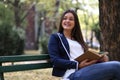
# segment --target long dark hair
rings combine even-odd
[[[72,13],[74,17],[75,21],[75,26],[72,31],[71,36],[77,41],[81,44],[84,49],[84,51],[88,50],[88,47],[86,43],[84,42],[81,30],[78,17],[75,11],[70,9],[66,11],[65,11],[61,17],[60,23],[59,27],[58,32],[63,33],[63,29],[62,24],[63,18],[66,13]]]

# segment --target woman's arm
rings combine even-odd
[[[77,65],[77,62],[73,61],[70,61],[67,55],[67,57],[66,57],[60,54],[64,54],[68,55],[64,52],[65,53],[60,53],[62,52],[61,49],[64,51],[63,49],[65,48],[61,48],[59,47],[63,45],[60,45],[60,41],[57,35],[56,34],[52,34],[50,38],[48,46],[48,51],[51,59],[51,63],[52,62],[54,67],[57,67],[63,69],[69,69],[74,68],[75,69]]]

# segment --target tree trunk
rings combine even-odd
[[[104,51],[108,51],[109,53],[110,60],[116,60],[120,61],[120,48],[119,50],[120,46],[120,0],[99,0],[99,7],[100,15],[99,20],[100,20],[101,36],[102,41],[101,44],[101,50]]]
[[[20,14],[20,4],[19,6],[20,0],[15,0],[13,5],[14,7],[14,11],[15,19],[15,23],[16,27],[21,27]]]
[[[34,50],[36,46],[35,35],[35,27],[34,29],[35,25],[35,20],[34,22],[35,16],[35,4],[30,10],[28,15],[27,16],[27,21],[28,23],[26,29],[26,34],[25,45],[25,49],[28,50]]]
[[[55,7],[54,17],[58,16],[60,3],[60,0],[56,0]]]

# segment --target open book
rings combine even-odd
[[[86,52],[75,59],[76,61],[80,62],[86,59],[91,60],[98,60],[102,58],[104,54],[105,55],[107,53],[100,55],[99,52],[91,51],[93,50],[89,50],[87,51]]]

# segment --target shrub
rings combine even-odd
[[[17,55],[25,53],[24,52],[24,39],[20,37],[22,36],[19,35],[19,31],[15,29],[13,29],[13,27],[11,25],[7,24],[1,24],[0,27],[0,56],[11,55]]]
[[[40,43],[41,53],[43,54],[47,54],[48,52],[48,47],[47,49],[48,43],[48,36],[44,35],[41,39],[40,37]]]

